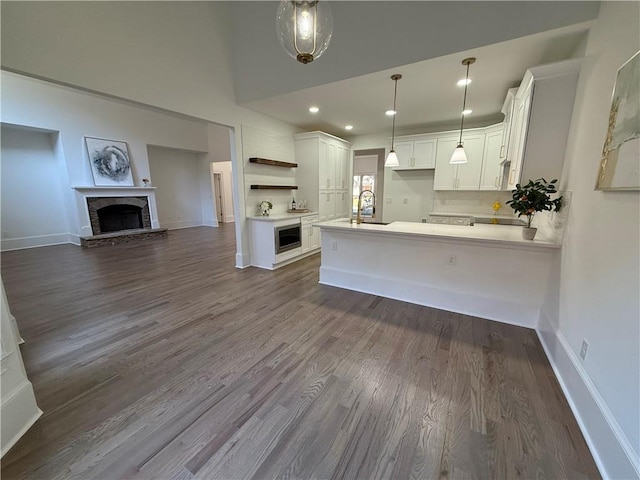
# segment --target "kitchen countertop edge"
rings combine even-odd
[[[360,234],[369,234],[393,237],[403,236],[417,238],[427,238],[437,240],[488,245],[501,245],[541,250],[559,249],[562,245],[546,238],[538,238],[532,241],[521,239],[521,228],[507,225],[478,225],[472,226],[429,224],[406,222],[393,222],[387,225],[357,224],[351,224],[348,219],[338,219],[315,224],[318,228]]]

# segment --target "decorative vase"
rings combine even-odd
[[[526,240],[533,240],[537,232],[537,228],[531,227],[522,227],[522,238]]]
[[[262,212],[262,216],[269,216],[270,212],[270,210],[263,210]]]

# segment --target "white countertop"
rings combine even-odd
[[[522,239],[522,228],[518,226],[504,225],[478,224],[471,226],[406,222],[393,222],[387,225],[362,224],[350,223],[348,219],[339,219],[315,224],[322,229],[346,231],[359,234],[374,234],[394,236],[428,237],[446,240],[466,241],[504,244],[538,248],[560,248],[562,245],[549,238],[545,238],[539,230],[536,238],[532,241]]]
[[[247,218],[257,221],[264,221],[271,222],[289,219],[294,219],[319,214],[316,212],[308,212],[304,213],[292,213],[272,214],[268,216],[252,216]]]
[[[494,215],[493,213],[470,213],[450,212],[434,211],[429,213],[429,215],[436,216],[462,217],[488,218],[509,219],[518,219],[517,215],[511,214],[501,214],[499,213]]]

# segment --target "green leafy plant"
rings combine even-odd
[[[527,227],[531,228],[531,223],[535,214],[541,211],[559,211],[562,205],[562,196],[552,200],[551,195],[557,193],[556,185],[557,179],[547,182],[543,177],[534,181],[530,180],[526,185],[517,184],[516,189],[512,190],[512,199],[506,202],[520,217],[524,215],[527,216]]]

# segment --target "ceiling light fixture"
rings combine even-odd
[[[457,82],[457,85],[461,87],[467,85],[471,83],[473,81],[470,79],[462,79]]]
[[[276,28],[279,41],[287,53],[301,63],[306,64],[321,56],[326,50],[331,40],[333,28],[332,14],[327,0],[282,0],[277,11],[276,22]]]
[[[343,128],[345,128],[345,130],[352,130],[354,127],[351,125],[347,125]]]
[[[458,145],[454,151],[449,163],[452,164],[463,164],[468,162],[466,154],[463,147],[462,137],[464,121],[466,106],[466,102],[468,82],[465,83],[461,120],[460,135]],[[469,68],[470,64],[472,64],[477,60],[473,57],[470,57],[463,60],[462,64],[466,66],[466,81],[469,77]]]
[[[396,107],[397,93],[397,81],[402,78],[402,74],[395,74],[390,77],[394,82],[394,100],[393,109],[392,134],[391,149],[386,159],[385,163],[385,167],[395,167],[399,166],[398,158],[394,148],[395,126],[396,115],[397,111]]]
[[[315,106],[313,106],[309,108],[309,112],[312,113],[317,113],[319,112],[319,108]]]
[[[390,116],[392,116],[396,115],[397,112],[394,110],[387,110],[385,113],[385,115]]]
[[[474,111],[470,109],[467,109],[462,111],[462,115],[468,115],[472,113]]]

